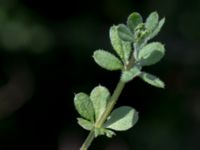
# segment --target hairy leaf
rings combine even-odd
[[[93,105],[88,95],[84,93],[79,93],[75,95],[74,100],[75,107],[78,112],[82,117],[91,121],[94,121],[94,110]]]
[[[142,17],[139,13],[135,12],[131,13],[133,14],[130,14],[127,20],[127,24],[131,31],[134,33],[134,31],[138,24],[142,23],[143,21]]]
[[[117,57],[110,53],[106,51],[102,50],[97,50],[95,51],[93,56],[96,63],[103,68],[109,70],[120,70],[124,67],[123,66],[121,62]]]
[[[160,31],[165,22],[165,18],[164,18],[160,20],[158,25],[151,34],[150,38],[148,39],[151,39],[155,37]]]
[[[95,87],[92,91],[90,95],[90,98],[93,104],[95,113],[95,117],[96,119],[94,120],[98,120],[98,119],[102,114],[105,110],[106,109],[107,101],[110,96],[110,94],[107,88],[103,86],[99,86]]]
[[[141,49],[138,54],[138,62],[139,62],[141,66],[148,66],[156,63],[160,61],[164,55],[165,53],[165,49],[163,45],[161,43],[157,42],[153,42],[149,44],[148,44]]]
[[[162,81],[157,77],[151,74],[144,72],[142,72],[140,76],[144,81],[153,86],[160,88],[164,88],[165,86],[164,82]]]
[[[121,23],[118,27],[118,32],[120,39],[124,41],[133,42],[133,35],[130,30],[126,25],[122,24]]]
[[[119,36],[118,31],[118,26],[112,26],[110,29],[110,38],[113,49],[114,49],[121,59],[125,58],[124,57],[124,55],[122,45],[122,41]]]
[[[123,41],[119,36],[119,34],[123,34],[121,33],[119,33],[119,26],[112,26],[110,29],[110,37],[111,43],[113,47],[113,48],[121,59],[126,63],[127,62],[130,55],[132,49],[131,44],[131,42]],[[122,35],[121,36],[125,36],[123,35]],[[120,32],[122,32],[121,30]]]
[[[150,30],[151,32],[157,27],[158,23],[159,19],[158,21],[159,17],[157,12],[152,12],[147,18],[145,24],[146,28]]]

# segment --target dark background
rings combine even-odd
[[[90,93],[93,87],[99,84],[106,86],[112,91],[117,84],[120,72],[109,72],[98,67],[94,62],[91,56],[94,50],[100,48],[112,50],[109,39],[108,32],[111,25],[125,22],[127,17],[131,12],[136,11],[140,12],[145,19],[150,12],[157,10],[161,17],[166,17],[166,23],[159,35],[154,39],[164,43],[167,50],[165,58],[159,64],[143,69],[160,77],[166,84],[166,90],[158,89],[150,86],[139,79],[136,79],[127,85],[124,90],[117,105],[130,105],[139,111],[140,118],[135,127],[125,132],[117,132],[117,136],[111,139],[100,137],[92,144],[91,149],[110,150],[200,150],[200,104],[200,48],[199,44],[200,36],[200,0],[169,0],[165,1],[161,0],[113,0],[79,1],[75,0],[71,1],[57,0],[52,1],[32,0],[0,0],[0,150],[13,150],[17,149],[24,150],[77,150],[87,135],[89,133],[77,125],[76,118],[78,115],[74,108],[73,101],[74,93],[83,92]]]

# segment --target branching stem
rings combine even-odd
[[[125,82],[120,79],[113,93],[113,94],[108,102],[106,109],[99,119],[100,120],[97,120],[95,124],[95,128],[99,128],[102,127],[103,123],[104,123],[112,111],[120,95],[121,94],[124,87],[126,83],[127,82]],[[91,144],[95,137],[94,130],[93,128],[88,135],[86,139],[82,145],[80,149],[81,150],[87,150]],[[127,66],[125,66],[123,67],[129,69],[134,65],[135,61],[135,60],[133,56],[130,59],[130,60]]]

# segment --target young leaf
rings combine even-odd
[[[102,50],[96,50],[94,53],[93,57],[96,63],[103,68],[109,70],[120,70],[124,67],[123,66],[120,60],[112,54],[106,51]]]
[[[127,70],[122,72],[121,80],[125,82],[129,82],[130,81],[137,76],[140,75],[141,71],[140,70],[142,69],[137,66],[135,66],[129,70]]]
[[[105,128],[109,128],[117,131],[124,131],[129,129],[134,126],[138,119],[138,114],[135,109],[131,108],[133,107],[125,106],[121,106],[123,107],[120,107],[114,110],[111,114],[109,118],[104,125]]]
[[[160,20],[158,25],[157,26],[151,34],[150,38],[148,39],[151,39],[155,37],[160,31],[165,22],[165,18],[164,18]]]
[[[141,66],[148,66],[156,63],[161,60],[164,55],[165,51],[165,49],[163,45],[161,43],[157,42],[153,42],[149,44],[148,44],[141,49],[138,54],[138,58],[137,58]]]
[[[148,31],[152,31],[151,32],[155,29],[158,24],[158,21],[159,17],[157,12],[152,12],[147,18],[145,24],[146,28],[150,30]]]
[[[90,121],[94,122],[94,110],[93,105],[88,95],[84,93],[79,93],[75,95],[74,100],[75,107],[79,114],[86,119],[90,120]]]
[[[131,31],[134,33],[134,31],[138,24],[142,23],[143,21],[142,17],[139,13],[135,12],[131,13],[133,14],[130,14],[127,20],[127,24]]]
[[[164,82],[162,81],[157,77],[148,73],[144,72],[142,72],[140,76],[144,81],[153,86],[160,88],[164,88],[165,86]]]
[[[78,122],[78,124],[86,130],[90,130],[88,131],[92,130],[93,126],[94,127],[93,123],[92,123],[89,121],[82,118],[77,118]]]
[[[133,35],[130,30],[126,25],[122,24],[121,23],[118,27],[118,32],[120,39],[124,41],[133,42]]]
[[[146,28],[144,23],[139,24],[135,29],[134,40],[135,41],[134,46],[135,51],[138,51],[143,47],[145,46],[148,40],[150,33],[151,32],[147,29]],[[138,52],[134,52],[136,53]],[[136,54],[135,56],[137,56]]]
[[[125,58],[124,57],[124,55],[122,47],[122,42],[120,38],[118,32],[118,28],[117,30],[118,26],[112,26],[110,29],[110,38],[113,49],[114,49],[121,59]]]
[[[95,117],[96,119],[94,120],[98,120],[98,119],[102,114],[105,110],[106,109],[107,101],[110,96],[110,94],[107,88],[102,86],[99,86],[95,87],[92,91],[90,95],[90,98],[93,104],[95,113]]]

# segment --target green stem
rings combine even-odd
[[[95,137],[94,134],[94,130],[91,130],[89,134],[84,142],[81,147],[80,150],[87,150],[91,144]]]
[[[125,85],[125,82],[124,82],[120,80],[117,85],[116,89],[115,89],[113,94],[108,102],[108,104],[105,111],[104,112],[101,116],[99,120],[97,120],[96,124],[95,122],[95,127],[98,128],[102,127],[103,123],[104,123],[111,112],[113,110],[114,106],[116,103]],[[81,150],[87,150],[91,144],[95,137],[94,134],[94,130],[95,129],[91,130],[88,136],[82,145],[80,149]]]
[[[100,128],[106,120],[109,115],[113,109],[115,104],[116,104],[117,101],[125,85],[125,82],[124,82],[120,80],[117,85],[116,89],[115,89],[113,94],[108,102],[107,107],[103,114],[101,116],[99,120],[98,119],[95,125],[95,127]]]

